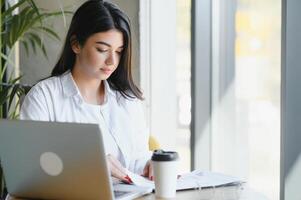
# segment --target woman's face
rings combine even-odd
[[[119,63],[123,49],[123,36],[121,32],[115,29],[109,30],[110,31],[96,33],[92,35],[88,38],[83,46],[76,44],[71,46],[76,55],[76,60],[75,67],[78,67],[81,72],[90,77],[98,79],[103,80],[107,79],[116,69]]]

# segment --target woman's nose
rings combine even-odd
[[[109,65],[114,65],[115,67],[117,60],[117,59],[115,55],[113,55],[115,54],[111,52],[110,54],[109,52],[109,55],[106,60],[106,64]]]

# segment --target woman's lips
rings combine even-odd
[[[109,74],[113,71],[111,69],[103,68],[100,69],[103,73],[107,74]]]

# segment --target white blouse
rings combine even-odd
[[[112,154],[122,163],[124,167],[133,172],[141,174],[146,163],[150,158],[151,153],[148,149],[148,144],[149,134],[146,125],[141,101],[137,99],[126,99],[118,92],[111,89],[107,81],[103,81],[105,88],[105,102],[101,105],[95,105],[89,104],[84,101],[74,80],[70,71],[60,76],[49,78],[38,83],[29,91],[24,100],[21,107],[20,118],[23,120],[35,120],[46,121],[67,122],[90,123],[99,124],[104,142],[106,154]]]

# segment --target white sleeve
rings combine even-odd
[[[25,97],[23,102],[21,106],[20,115],[20,119],[23,120],[29,120],[46,121],[50,121],[49,112],[47,106],[47,102],[43,93],[42,89],[37,86],[34,86]]]
[[[151,158],[152,152],[150,151],[146,151],[144,155],[145,156],[143,156],[140,158],[135,160],[134,167],[134,173],[139,174],[139,175],[143,174],[143,171],[148,160],[149,161]]]
[[[141,174],[143,173],[143,170],[148,160],[150,160],[152,153],[149,149],[149,142],[148,144],[150,134],[146,124],[145,117],[142,104],[140,100],[137,100],[135,116],[136,123],[135,129],[135,133],[134,138],[135,136],[135,153],[134,160],[131,161],[130,167],[134,173]]]

